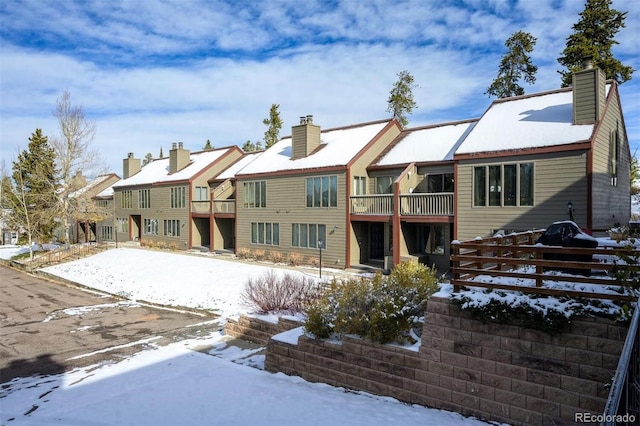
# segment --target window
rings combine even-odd
[[[611,168],[610,172],[611,178],[611,186],[617,186],[618,174],[618,166],[620,159],[620,145],[619,132],[617,128],[616,130],[612,131],[610,135],[610,150],[613,152],[610,154],[611,158]]]
[[[205,186],[196,186],[195,189],[194,201],[207,201],[209,197],[208,198],[209,192],[209,188]]]
[[[151,207],[150,198],[150,189],[141,189],[143,190],[139,190],[139,207],[142,209],[147,209]]]
[[[474,167],[474,185],[473,206],[533,206],[533,163],[521,163],[519,164],[513,164],[482,166]]]
[[[97,205],[99,208],[103,208],[103,209],[108,207],[108,201],[106,200],[99,200],[97,201]]]
[[[322,177],[306,178],[306,207],[320,208],[323,207],[337,207],[337,176],[326,176]]]
[[[266,181],[257,181],[255,182],[248,182],[244,183],[244,208],[266,208]]]
[[[128,209],[132,208],[132,192],[133,191],[130,190],[126,191],[122,191],[121,196],[121,208],[126,209]]]
[[[327,248],[326,239],[326,225],[322,224],[298,224],[294,223],[292,226],[292,247],[311,248],[317,248],[320,240],[323,242],[323,248]]]
[[[366,195],[366,177],[362,176],[356,176],[354,177],[353,188],[353,195]]]
[[[156,219],[144,219],[144,224],[143,233],[146,235],[158,235],[158,220]]]
[[[448,173],[446,174],[431,174],[427,176],[427,192],[431,193],[454,192],[454,173]]]
[[[101,226],[101,228],[100,235],[102,240],[105,241],[113,240],[113,227],[111,226]]]
[[[170,190],[170,203],[171,208],[185,208],[186,202],[186,198],[185,187],[172,187]]]
[[[117,232],[126,233],[130,232],[129,231],[129,223],[128,218],[117,218]]]
[[[397,179],[393,176],[381,176],[376,178],[376,194],[393,194],[393,182]]]
[[[273,223],[251,222],[251,244],[279,245],[279,223]]]
[[[179,237],[180,235],[180,220],[174,220],[176,219],[172,220],[164,220],[164,235],[166,236],[170,236]]]

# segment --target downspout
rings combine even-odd
[[[345,251],[345,269],[350,268],[351,266],[351,240],[352,224],[350,218],[351,216],[350,211],[351,205],[350,200],[352,183],[351,178],[351,168],[347,165],[346,172],[346,210],[345,208],[346,213],[345,224],[346,222],[345,237],[346,244]]]

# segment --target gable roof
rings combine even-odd
[[[94,178],[89,181],[81,188],[77,190],[70,194],[71,198],[82,196],[82,195],[98,188],[110,180],[115,179],[115,183],[119,181],[120,179],[118,175],[114,173],[100,175]],[[106,189],[112,187],[113,183],[106,188],[100,190],[100,193]],[[96,196],[99,194],[95,194],[92,196]]]
[[[393,120],[385,120],[326,130],[321,130],[321,142],[319,147],[308,156],[292,160],[292,140],[291,136],[283,138],[264,152],[239,172],[237,176],[296,170],[312,169],[339,166],[345,166]]]
[[[409,129],[405,129],[388,150],[375,162],[373,166],[387,166],[414,163],[447,161],[453,160],[453,156],[457,148],[464,140],[467,135],[475,126],[477,119],[432,125]]]
[[[497,100],[493,102],[457,150],[455,154],[469,154],[487,152],[547,147],[588,141],[591,137],[596,124],[578,125],[573,125],[573,98],[572,87],[554,91]],[[612,85],[607,83],[607,95]]]
[[[208,181],[214,181],[231,179],[250,163],[263,153],[265,151],[260,151],[254,152],[245,153],[241,159],[237,161],[222,172]]]
[[[145,185],[159,183],[165,183],[181,181],[187,181],[204,170],[227,153],[234,149],[240,150],[237,146],[229,147],[212,150],[190,153],[190,161],[187,166],[175,173],[169,174],[169,157],[154,160],[142,167],[140,171],[134,175],[115,184],[114,188],[137,185]]]

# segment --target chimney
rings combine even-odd
[[[573,88],[573,124],[596,124],[600,119],[604,110],[606,95],[606,77],[604,72],[598,67],[593,65],[593,61],[591,57],[587,57],[584,61],[582,70],[574,72],[572,84]]]
[[[169,173],[172,174],[178,172],[187,166],[190,162],[190,151],[183,148],[183,142],[176,143],[174,142],[170,151]]]
[[[133,152],[129,152],[127,158],[123,160],[123,179],[126,179],[138,173],[141,169],[141,163],[140,159],[134,158]]]
[[[292,158],[293,160],[306,157],[320,145],[320,126],[313,125],[313,115],[309,115],[300,117],[300,124],[292,127]]]

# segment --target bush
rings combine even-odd
[[[317,301],[311,304],[307,312],[306,331],[319,338],[326,338],[335,333],[340,335],[353,334],[380,343],[411,341],[410,330],[423,316],[429,296],[437,290],[438,281],[435,269],[416,263],[405,262],[395,266],[388,277],[378,274],[371,279],[365,278],[355,278],[344,281],[333,280],[329,290]]]
[[[250,278],[246,283],[245,288],[242,294],[242,300],[245,304],[255,307],[259,313],[299,313],[304,311],[311,301],[315,300],[320,296],[321,288],[314,278],[286,272],[280,276],[272,269],[256,279]]]
[[[261,261],[265,259],[265,250],[261,249],[256,249],[254,252],[254,258],[259,261]]]
[[[271,261],[272,262],[276,264],[280,263],[284,263],[285,259],[285,257],[283,253],[275,251],[269,253],[269,258]]]
[[[236,257],[238,257],[240,259],[248,259],[250,255],[250,250],[246,248],[238,248],[236,251]]]
[[[303,255],[294,252],[289,254],[289,264],[293,266],[300,266],[303,260]]]

